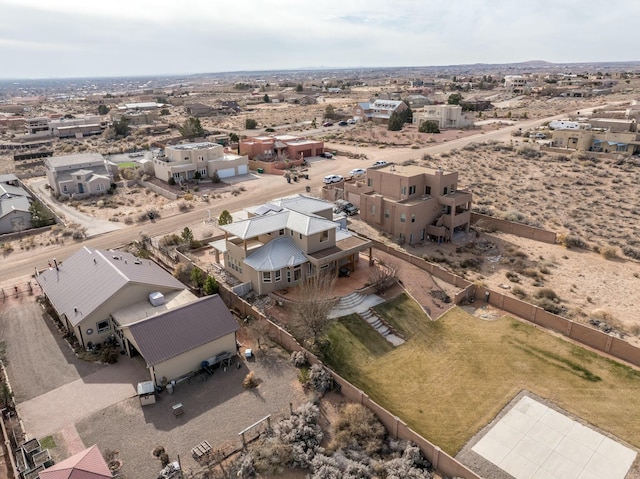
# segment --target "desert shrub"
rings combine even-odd
[[[320,365],[315,364],[310,367],[309,373],[309,387],[318,392],[322,394],[329,390],[333,389],[333,377]]]
[[[584,249],[588,249],[588,244],[581,238],[575,235],[559,235],[558,240],[559,243],[569,249],[572,248]]]
[[[540,157],[541,155],[540,151],[536,150],[536,149],[529,146],[521,146],[523,147],[519,148],[517,152],[519,155],[529,159],[535,159]]]
[[[606,259],[613,259],[617,258],[617,252],[616,248],[612,247],[604,247],[600,249],[600,254]]]
[[[108,348],[102,348],[100,355],[100,361],[107,364],[113,364],[117,362],[119,354],[115,348],[110,347]]]
[[[483,258],[466,258],[460,262],[460,267],[464,269],[478,270],[480,269],[483,262]]]
[[[546,298],[543,298],[537,301],[537,306],[538,306],[548,312],[555,314],[562,314],[562,307],[555,302]]]
[[[182,242],[181,237],[175,234],[170,234],[172,235],[167,235],[161,238],[159,242],[160,246],[164,247],[173,246],[179,245]]]
[[[624,255],[634,259],[636,260],[640,260],[640,250],[628,246],[624,246],[626,247],[623,247],[622,251]]]
[[[518,298],[522,300],[524,300],[527,296],[527,294],[525,290],[520,287],[516,286],[511,289],[511,293]]]
[[[274,426],[273,431],[276,438],[283,444],[291,447],[291,463],[296,467],[309,468],[316,453],[323,453],[324,451],[320,444],[324,436],[321,428],[318,423],[320,412],[318,407],[311,403],[305,403],[293,411],[290,417],[279,422]]]
[[[165,454],[165,448],[162,446],[157,446],[153,451],[153,453],[152,453],[154,457],[159,458],[164,452]]]
[[[506,274],[507,279],[512,282],[515,283],[520,283],[520,276],[516,273],[515,272],[507,271]]]
[[[183,195],[183,199],[186,201],[192,201],[193,199],[193,194],[191,193],[186,193]]]
[[[245,377],[242,384],[245,389],[250,389],[254,388],[258,386],[258,382],[257,378],[255,378],[254,372],[250,371]]]
[[[541,299],[543,298],[548,299],[555,302],[559,302],[561,300],[560,299],[557,295],[552,289],[548,288],[541,288],[534,293],[535,298]]]
[[[385,433],[385,429],[376,416],[367,408],[359,404],[352,403],[348,403],[340,409],[337,417],[332,424],[332,438],[331,446],[334,450],[343,449],[353,449],[357,451],[362,451],[369,455],[378,453],[382,449]]]
[[[163,452],[160,456],[159,458],[161,462],[161,464],[163,468],[167,466],[169,463],[169,457],[167,453],[165,452]]]
[[[193,208],[193,205],[190,204],[185,202],[181,202],[178,206],[180,212],[185,212]]]
[[[173,272],[173,276],[183,283],[188,283],[191,278],[191,273],[192,267],[189,265],[183,263],[179,263],[175,268]]]
[[[307,357],[306,359],[306,354],[302,351],[294,351],[291,355],[290,360],[293,365],[297,368],[301,368],[307,366],[308,364]]]

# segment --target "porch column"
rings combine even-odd
[[[369,265],[372,266],[373,266],[374,262],[372,252],[372,248],[370,245],[369,250]]]

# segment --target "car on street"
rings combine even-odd
[[[328,184],[337,183],[343,181],[344,178],[340,175],[328,175],[323,178],[323,183]]]
[[[366,174],[366,170],[362,168],[355,168],[349,172],[349,176],[356,177],[364,176]]]
[[[354,119],[352,118],[347,120],[347,124],[352,125],[356,124],[357,121]]]
[[[319,154],[320,157],[329,159],[333,158],[333,155],[329,152],[324,152]]]
[[[323,125],[323,127],[328,127],[333,126],[333,123],[331,122],[324,122]]]
[[[360,210],[351,203],[345,200],[337,200],[335,204],[334,213],[344,213],[349,216],[357,215]]]
[[[387,161],[377,161],[371,166],[376,167],[381,166],[385,166],[389,164]]]
[[[347,121],[340,121],[338,124],[338,126],[346,126],[348,125]]]

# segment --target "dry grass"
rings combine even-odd
[[[439,320],[432,322],[422,313],[419,306],[403,295],[376,309],[409,338],[406,344],[392,349],[380,335],[353,324],[354,318],[347,318],[336,323],[331,331],[332,351],[327,357],[331,366],[389,410],[403,419],[415,430],[451,454],[457,453],[470,438],[483,427],[521,390],[529,390],[590,423],[627,441],[636,446],[640,446],[640,424],[631,420],[635,413],[633,407],[640,392],[640,373],[627,367],[554,337],[529,325],[507,317],[494,321],[483,321],[456,307]]]

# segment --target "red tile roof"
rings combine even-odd
[[[60,462],[49,468],[39,474],[39,479],[103,479],[113,477],[96,444],[95,445]]]

